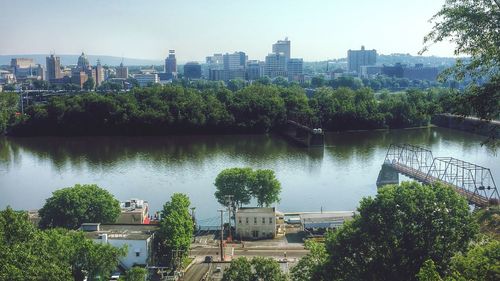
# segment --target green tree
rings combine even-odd
[[[281,186],[280,182],[276,179],[274,171],[270,170],[255,170],[251,178],[251,182],[249,187],[252,195],[257,199],[258,206],[265,206],[267,207],[276,202],[281,201],[279,196],[281,191]]]
[[[19,102],[19,96],[15,93],[0,93],[0,134],[3,134],[11,123],[14,118],[16,110],[17,110]]]
[[[87,274],[89,280],[95,280],[96,276],[107,276],[118,264],[118,259],[126,253],[124,248],[115,248],[108,244],[100,244],[86,238],[83,232],[71,231],[60,229],[42,231],[36,228],[29,220],[26,212],[15,212],[9,207],[5,210],[0,212],[0,280],[10,280],[14,281],[29,280],[83,280]]]
[[[500,2],[497,0],[447,0],[439,12],[432,17],[431,21],[434,25],[432,29],[424,39],[424,44],[427,44],[421,52],[426,52],[430,45],[443,41],[451,40],[455,45],[454,52],[456,56],[468,55],[471,56],[469,61],[459,60],[455,66],[447,71],[446,74],[453,73],[459,80],[467,74],[477,77],[488,75],[496,75],[500,66],[500,35],[498,30],[499,26],[498,24],[500,16]]]
[[[320,269],[326,262],[328,257],[325,246],[321,243],[310,240],[305,242],[305,246],[310,252],[306,256],[301,258],[298,262],[291,270],[291,279],[295,281],[309,281],[320,280],[321,278],[319,275]]]
[[[322,270],[324,280],[416,280],[416,276],[425,261],[431,258],[436,264],[437,271],[441,274],[447,271],[452,257],[457,251],[465,251],[468,244],[477,232],[477,225],[470,214],[466,200],[449,187],[438,185],[433,187],[421,185],[415,182],[405,182],[397,186],[389,186],[381,188],[375,198],[363,198],[358,209],[359,215],[335,232],[326,237],[326,246],[328,254],[328,261]]]
[[[146,269],[145,268],[137,267],[133,267],[127,271],[124,278],[120,277],[119,281],[143,281],[147,279],[148,273]]]
[[[253,281],[253,277],[252,266],[251,262],[245,257],[241,257],[232,261],[228,269],[225,270],[221,281]]]
[[[182,262],[183,258],[187,256],[192,240],[194,229],[194,223],[189,211],[190,201],[187,195],[180,193],[175,193],[171,196],[171,200],[164,204],[160,224],[159,237],[161,245],[160,248],[160,256],[165,257],[167,262],[177,268]],[[178,251],[173,257],[172,250]]]
[[[84,82],[82,86],[84,90],[86,90],[90,91],[94,89],[95,87],[95,82],[93,78],[92,77],[88,77],[88,79]]]
[[[431,260],[426,260],[417,275],[418,280],[421,281],[442,281],[442,279],[438,272],[437,273],[436,267],[433,261]]]
[[[82,185],[78,184],[73,187],[64,188],[53,192],[51,197],[47,199],[45,205],[38,211],[41,219],[40,223],[40,227],[45,228],[62,227],[70,229],[76,229],[80,227],[82,223],[112,223],[116,221],[120,213],[119,201],[114,198],[109,192],[95,185]]]
[[[215,196],[217,200],[221,205],[228,206],[228,203],[225,196],[228,195],[233,195],[233,201],[237,207],[241,205],[250,203],[251,197],[251,192],[250,187],[253,181],[254,174],[252,168],[230,168],[224,170],[219,173],[215,180],[214,184],[216,188]]]
[[[488,281],[500,280],[500,240],[491,240],[489,241],[475,243],[465,254],[458,253],[453,257],[451,265],[451,276],[452,280],[465,280]]]
[[[287,276],[283,272],[280,267],[279,263],[273,259],[269,258],[261,257],[254,257],[251,262],[254,268],[254,272],[252,280],[261,281],[287,281]]]

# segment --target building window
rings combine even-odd
[[[138,257],[140,256],[140,252],[137,252],[135,253],[137,258]]]
[[[257,224],[257,217],[254,217],[254,224]]]
[[[241,217],[238,217],[238,223],[241,224],[242,222]]]
[[[271,216],[269,219],[269,224],[272,224],[273,220]]]
[[[247,216],[246,220],[246,224],[249,224],[249,218]]]
[[[262,224],[265,224],[265,218],[263,216],[262,220]]]

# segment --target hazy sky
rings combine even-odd
[[[197,60],[203,62],[206,55],[244,50],[251,59],[263,59],[271,50],[271,45],[277,40],[288,36],[292,44],[292,57],[301,57],[308,61],[345,57],[348,49],[359,49],[362,44],[368,49],[375,49],[381,54],[400,53],[409,53],[415,56],[422,47],[423,36],[430,30],[431,26],[428,21],[441,7],[445,0],[204,0],[0,0],[0,54],[44,54],[54,51],[59,54],[76,54],[84,51],[89,54],[122,56],[134,58],[161,59],[167,55],[169,49],[175,49],[179,61]],[[452,45],[447,43],[432,47],[428,55],[452,56]]]

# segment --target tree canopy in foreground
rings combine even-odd
[[[125,254],[125,249],[119,249],[107,244],[96,243],[85,237],[83,232],[60,229],[42,230],[37,229],[28,219],[28,213],[14,211],[8,206],[6,210],[0,211],[0,280],[20,281],[35,280],[46,280],[59,281],[74,280],[81,281],[87,276],[89,280],[96,280],[96,276],[107,277],[118,266],[119,258]]]
[[[62,227],[70,229],[76,229],[80,227],[82,223],[114,223],[120,214],[120,208],[119,201],[115,199],[112,194],[96,185],[83,185],[77,184],[73,187],[69,187],[54,191],[51,197],[47,199],[45,205],[38,211],[41,219],[40,223],[40,227],[45,228],[58,227]]]

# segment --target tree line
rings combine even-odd
[[[200,90],[189,86],[171,85],[137,88],[125,93],[89,93],[52,97],[47,102],[32,104],[26,107],[24,116],[12,117],[12,112],[6,117],[2,117],[4,123],[9,124],[8,132],[13,135],[165,135],[172,134],[266,132],[279,129],[288,120],[294,120],[307,125],[334,131],[368,129],[399,128],[428,125],[432,114],[453,111],[457,106],[457,93],[450,89],[410,90],[400,93],[384,92],[378,95],[368,88],[352,89],[343,87],[336,89],[329,87],[318,88],[308,97],[305,90],[297,86],[285,87],[255,83],[233,92],[226,87],[218,84],[212,84]]]

